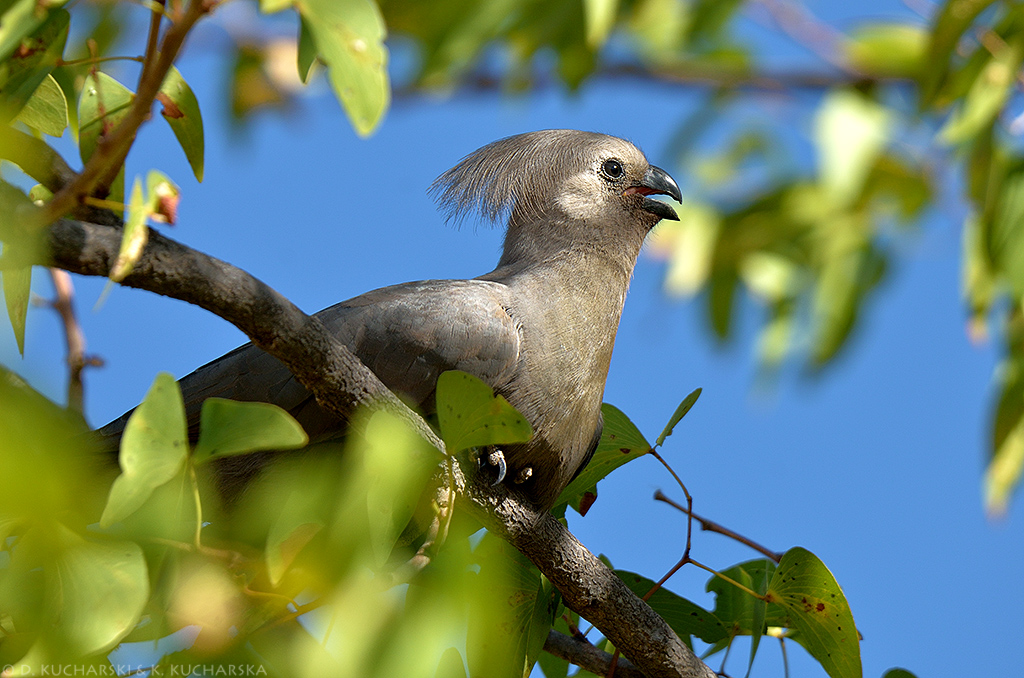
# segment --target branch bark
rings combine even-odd
[[[420,417],[406,407],[316,319],[307,315],[270,287],[238,268],[176,242],[151,230],[146,248],[134,269],[121,284],[182,300],[208,310],[238,327],[257,345],[283,362],[324,407],[346,419],[361,405],[385,406],[410,421],[423,437],[443,452],[443,445]],[[661,618],[549,513],[537,511],[504,486],[467,483],[460,472],[455,483],[463,503],[478,520],[527,556],[560,591],[567,605],[596,626],[646,677],[715,677]],[[120,228],[61,219],[49,231],[49,258],[41,263],[84,275],[107,276],[117,257],[122,236]]]
[[[544,645],[545,651],[599,676],[604,676],[608,674],[614,656],[583,640],[571,637],[555,631],[550,630]],[[620,657],[616,663],[615,678],[645,678],[643,673],[628,661]]]

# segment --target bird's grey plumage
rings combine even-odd
[[[642,153],[627,141],[606,135],[570,130],[545,130],[502,139],[471,153],[432,185],[441,208],[457,221],[476,211],[486,219],[508,218],[503,253],[496,270],[472,280],[436,280],[403,284],[376,290],[321,311],[317,316],[390,388],[429,411],[438,374],[456,368],[482,378],[528,418],[536,434],[529,443],[502,448],[512,481],[538,506],[548,508],[593,452],[602,429],[600,409],[615,336],[633,268],[646,234],[662,218],[677,218],[671,208],[647,196],[664,193],[680,200],[679,189],[666,173],[650,165]],[[211,396],[274,402],[293,413],[315,442],[341,434],[342,423],[322,409],[277,359],[248,344],[195,371],[181,381],[191,426],[196,425],[202,401]],[[106,426],[106,434],[118,434],[123,421]]]

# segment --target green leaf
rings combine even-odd
[[[19,40],[18,48],[0,62],[0,124],[6,124],[18,115],[37,89],[57,63],[63,52],[67,37],[70,18],[65,10],[57,10],[43,15],[46,19],[38,25],[29,36]],[[2,36],[8,14],[5,13],[0,19],[0,42],[4,42]]]
[[[492,445],[522,443],[528,441],[532,435],[532,430],[527,420],[501,396],[496,396],[491,388],[478,378],[463,372],[453,370],[441,374],[437,383],[436,397],[439,427],[449,455],[471,448]]]
[[[716,210],[712,206],[688,201],[676,209],[681,221],[662,220],[647,239],[653,253],[667,257],[669,261],[669,268],[665,276],[665,288],[669,293],[687,296],[693,296],[704,287],[710,274],[721,229],[721,220]]]
[[[297,0],[296,6],[310,33],[317,52],[327,66],[330,84],[358,134],[362,136],[369,135],[381,121],[390,101],[390,87],[387,71],[387,50],[384,45],[385,27],[377,5],[370,0]]]
[[[649,452],[652,448],[638,429],[621,410],[604,402],[601,409],[603,422],[602,435],[592,459],[579,475],[565,488],[555,504],[567,503],[583,516],[597,498],[597,483],[617,468]]]
[[[466,638],[469,675],[518,678],[529,674],[537,653],[553,624],[557,601],[552,586],[529,560],[501,539],[488,532],[481,540],[475,552],[479,565],[475,588],[470,597],[469,618],[469,631]]]
[[[323,498],[316,493],[293,492],[288,494],[268,532],[264,557],[266,562],[268,577],[272,586],[276,587],[303,548],[323,529],[324,525],[320,509]]]
[[[983,483],[984,504],[987,512],[993,516],[1001,516],[1006,513],[1010,498],[1019,485],[1024,468],[1024,417],[1022,417],[995,450],[986,468]]]
[[[939,133],[939,138],[944,144],[957,145],[971,140],[993,123],[1004,107],[1016,82],[1017,74],[1024,60],[1024,34],[1018,33],[1005,43],[977,75],[965,97]]]
[[[767,607],[767,602],[761,598],[752,598],[752,629],[766,629]],[[763,633],[752,633],[749,655],[748,666],[746,676],[750,675]],[[766,594],[767,588],[767,582],[763,580],[756,582],[756,586],[753,590],[762,596]]]
[[[420,496],[427,481],[437,468],[437,455],[429,452],[422,440],[405,421],[386,411],[373,412],[363,431],[362,442],[367,513],[369,518],[370,540],[376,565],[381,565],[387,561],[398,538],[409,523],[419,502]]]
[[[166,373],[159,373],[145,398],[128,420],[122,439],[119,459],[122,473],[114,482],[100,521],[101,527],[108,527],[136,511],[152,494],[154,490],[174,478],[185,463],[188,450],[184,405],[180,390],[173,377]]]
[[[885,108],[870,98],[852,90],[836,90],[826,96],[818,111],[815,127],[815,142],[819,151],[819,168],[821,185],[834,206],[839,209],[848,206],[860,195],[869,172],[887,142],[891,125],[891,117]]]
[[[455,647],[449,647],[442,655],[435,673],[434,678],[467,678],[467,675],[464,662],[460,653]]]
[[[1024,291],[1024,162],[1020,162],[1007,170],[1002,182],[994,187],[997,195],[987,234],[986,247],[996,272],[1008,282],[1014,295],[1019,297]]]
[[[590,48],[595,50],[601,47],[607,39],[614,25],[618,6],[618,0],[584,0],[584,11],[587,43]]]
[[[996,369],[998,396],[991,426],[991,439],[990,454],[983,481],[984,506],[990,515],[1003,515],[1006,511],[1011,495],[1019,485],[1024,466],[1024,358],[1016,351],[1011,351]],[[1015,322],[1008,322],[1005,342],[1011,346],[1018,345],[1019,339],[1015,336]]]
[[[259,5],[260,11],[265,14],[271,14],[279,12],[294,6],[292,0],[260,0]]]
[[[920,97],[922,108],[933,103],[949,71],[950,58],[961,37],[979,14],[992,4],[994,0],[945,0],[941,8],[935,15],[934,25],[930,33],[931,39],[925,60],[929,67],[924,70],[920,90]]]
[[[692,635],[707,643],[712,644],[728,638],[728,633],[725,627],[713,613],[664,588],[660,587],[646,602],[666,621],[681,638],[685,639]],[[642,597],[648,594],[653,587],[655,582],[635,573],[623,570],[615,570],[614,573],[638,596]]]
[[[238,455],[261,450],[283,450],[300,448],[308,444],[308,437],[302,427],[288,412],[273,404],[258,402],[241,402],[219,398],[209,398],[204,401],[201,412],[200,431],[193,457],[195,464],[201,464],[216,458]]]
[[[204,133],[202,119],[197,99],[192,91],[178,70],[172,66],[161,87],[157,97],[163,107],[161,113],[170,126],[183,150],[197,180],[202,183],[204,171]]]
[[[850,243],[842,244],[839,237],[835,237],[833,242],[840,242],[833,252],[828,253],[815,288],[812,309],[813,336],[812,341],[812,358],[815,365],[820,366],[832,359],[843,346],[855,325],[861,307],[867,292],[883,278],[885,270],[885,260],[870,246],[860,246]],[[845,231],[853,238],[859,238],[865,227],[863,221],[866,217],[858,214],[859,217],[835,218],[833,222],[833,233]]]
[[[61,137],[68,124],[68,109],[66,99],[62,90],[54,78],[48,74],[33,94],[19,114],[17,119],[29,127],[54,137]]]
[[[21,43],[23,39],[29,36],[48,18],[46,13],[38,12],[39,6],[36,0],[17,0],[13,2],[6,2],[0,11],[0,60],[7,60]]]
[[[109,277],[112,282],[121,282],[130,273],[141,256],[148,240],[148,229],[146,222],[149,212],[148,206],[145,201],[140,178],[136,178],[133,184],[132,192],[126,210],[125,221],[119,253],[110,271]]]
[[[861,678],[862,672],[858,633],[846,598],[830,571],[815,555],[800,547],[794,547],[785,553],[768,586],[767,599],[785,609],[789,616],[789,627],[799,632],[795,639],[819,662],[831,678]]]
[[[893,668],[888,670],[883,674],[882,678],[916,678],[916,675],[907,670],[900,668]]]
[[[975,338],[983,336],[987,333],[987,318],[990,310],[997,297],[998,281],[986,245],[982,222],[976,215],[971,215],[966,218],[962,234],[961,281],[965,299],[970,312],[969,333]]]
[[[77,653],[84,655],[104,652],[111,649],[136,625],[149,596],[149,580],[142,550],[135,542],[121,541],[99,543],[85,540],[61,525],[64,547],[52,567],[46,568],[48,595],[55,608],[57,630]]]
[[[31,35],[23,39],[13,54],[0,64],[0,110],[2,114],[1,121],[8,122],[15,116],[40,84],[57,64],[63,52],[68,33],[69,15],[65,10],[59,10],[50,14],[46,19]]]
[[[8,268],[0,272],[7,313],[17,342],[19,353],[24,357],[25,330],[30,296],[32,266]],[[4,248],[4,254],[8,255],[11,247],[9,243]]]
[[[684,399],[677,408],[656,441],[655,447],[661,447],[664,442],[672,433],[674,428],[679,422],[689,411],[696,402],[702,392],[702,388],[697,388]]]
[[[738,278],[734,270],[721,269],[714,272],[709,279],[708,288],[708,309],[712,328],[717,338],[723,341],[729,337],[731,330]]]
[[[312,73],[313,69],[317,62],[317,55],[316,50],[310,30],[305,20],[300,16],[300,30],[298,39],[297,60],[298,73],[302,82],[307,84]]]
[[[930,35],[922,26],[908,23],[881,23],[860,26],[851,32],[844,45],[847,62],[859,72],[885,78],[914,78],[922,73]]]
[[[758,614],[755,608],[761,601],[722,578],[714,576],[706,584],[706,590],[716,595],[714,613],[731,635],[750,635],[763,633],[765,626],[784,626],[786,619],[770,606],[760,624],[757,623]],[[721,574],[753,591],[766,590],[768,582],[775,572],[775,563],[767,559],[757,559],[733,566],[721,572]]]
[[[79,124],[79,148],[82,161],[86,163],[96,150],[100,138],[108,134],[123,120],[134,98],[134,93],[112,78],[104,73],[98,72],[87,77],[81,95],[78,112]],[[109,199],[117,202],[124,201],[124,175],[122,170],[111,187]]]

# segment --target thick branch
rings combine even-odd
[[[424,422],[407,408],[315,318],[306,315],[278,293],[240,269],[196,251],[151,231],[143,256],[122,283],[195,304],[229,321],[248,335],[253,342],[282,361],[324,407],[346,419],[360,404],[384,405],[406,416],[427,440],[442,450],[443,445]],[[464,484],[461,477],[455,483],[476,518],[527,556],[561,592],[566,604],[601,630],[647,677],[714,677],[714,673],[696,658],[661,618],[547,512],[542,513],[516,498],[505,486],[488,487],[481,484]],[[119,253],[121,229],[63,219],[50,228],[50,259],[42,263],[86,275],[106,276]]]

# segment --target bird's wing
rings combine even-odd
[[[518,359],[520,340],[518,328],[507,310],[507,289],[502,284],[485,281],[450,280],[409,283],[376,290],[326,309],[315,315],[390,388],[416,405],[430,407],[438,375],[445,370],[459,369],[475,375],[495,387],[507,382]],[[314,441],[331,438],[341,425],[337,418],[322,409],[280,361],[249,343],[192,372],[180,381],[186,407],[190,439],[196,439],[202,402],[211,397],[274,403],[293,414]],[[103,436],[119,436],[128,415],[100,429]]]

